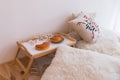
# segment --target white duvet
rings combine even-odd
[[[88,43],[82,40],[77,42],[76,47],[81,49],[90,50],[102,53],[102,54],[106,54],[120,58],[120,43],[119,38],[116,34],[111,31],[107,30],[102,30],[102,34],[98,39],[96,42],[97,43]]]
[[[56,53],[55,57],[52,62],[51,64],[46,70],[41,79],[42,80],[120,80],[120,60],[117,58],[107,55],[98,53],[99,52],[94,52],[89,50],[77,49],[66,46],[62,46],[60,47],[59,47]]]

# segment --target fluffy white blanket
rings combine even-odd
[[[96,42],[97,43],[88,43],[82,40],[77,42],[79,43],[76,44],[76,47],[81,49],[90,50],[102,53],[102,54],[106,54],[120,58],[120,43],[119,39],[120,39],[116,34],[111,31],[107,30],[102,30],[102,34],[98,39]]]
[[[51,64],[46,70],[41,79],[42,80],[120,80],[120,61],[119,59],[108,55],[102,54],[100,54],[96,52],[88,51],[90,50],[77,49],[66,46],[63,46],[59,47],[56,53],[55,57],[52,62]]]

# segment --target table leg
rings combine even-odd
[[[76,45],[74,43],[73,47],[76,48]]]
[[[15,58],[13,62],[13,64],[16,64],[16,58],[17,58],[20,51],[20,48],[18,48]]]
[[[25,80],[28,73],[30,69],[33,62],[33,58],[31,59],[30,60],[30,61],[24,73],[22,80]]]

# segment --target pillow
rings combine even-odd
[[[96,16],[96,13],[92,12],[92,13],[85,12],[81,12],[79,13],[72,13],[72,15],[69,19],[69,21],[74,19],[80,16],[81,15],[83,14],[81,13],[83,13],[89,17],[90,17],[91,20],[94,20]],[[69,30],[68,28],[69,32],[74,31],[71,29],[71,25],[69,25]]]
[[[100,29],[98,25],[91,19],[86,15],[83,13],[81,13],[81,15],[73,20],[72,20],[68,22],[72,25],[72,29],[76,31],[82,39],[88,42],[95,42],[97,39],[99,35],[100,31]]]
[[[71,32],[67,34],[72,37],[78,41],[81,40],[80,36],[74,31]]]
[[[115,58],[107,55],[97,53],[97,52],[90,51],[88,50],[78,49],[66,46],[60,46],[57,50],[56,54],[50,66],[47,68],[42,77],[41,80],[120,80],[120,59]]]
[[[78,17],[83,14],[83,13],[89,17],[90,17],[90,19],[94,20],[94,19],[96,15],[95,13],[82,12],[78,13],[72,13],[73,20],[74,19]]]

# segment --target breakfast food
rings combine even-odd
[[[56,36],[62,37],[62,34],[58,33],[57,32]]]
[[[54,43],[58,43],[63,41],[63,37],[61,35],[57,35],[51,38],[50,39],[51,42]]]
[[[45,42],[41,44],[39,44],[35,46],[36,50],[45,50],[49,48],[50,46],[50,42]]]

